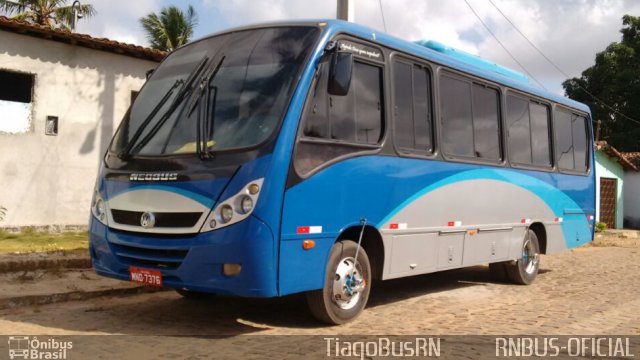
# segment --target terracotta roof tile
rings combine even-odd
[[[0,30],[10,31],[17,33],[41,38],[53,41],[57,41],[103,51],[159,62],[168,54],[165,52],[137,45],[123,43],[105,38],[98,38],[83,34],[74,33],[67,30],[48,28],[50,27],[30,23],[25,21],[8,18],[4,16],[0,16]]]
[[[622,154],[628,161],[632,163],[640,170],[640,152],[624,152],[626,153],[622,153]]]
[[[617,161],[622,165],[624,169],[629,170],[638,171],[640,170],[640,166],[633,162],[629,160],[627,156],[616,149],[605,141],[596,141],[595,146],[596,150],[603,151],[610,156],[619,160]]]

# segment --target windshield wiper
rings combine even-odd
[[[174,83],[148,115],[143,121],[131,138],[131,139],[124,148],[118,155],[118,157],[122,158],[126,156],[130,151],[132,146],[138,139],[142,132],[146,127],[151,120],[156,116],[158,112],[170,97],[178,85],[184,82],[180,79],[174,82]]]
[[[204,160],[213,158],[213,154],[209,149],[209,141],[213,135],[212,119],[215,115],[215,111],[218,91],[218,87],[208,87],[206,91],[206,100],[204,104],[200,106],[202,110],[198,110],[197,125],[197,152],[202,161]],[[211,91],[213,91],[213,99],[211,99]]]
[[[210,137],[213,135],[211,127],[212,118],[215,116],[215,104],[217,96],[217,87],[214,87],[214,94],[212,107],[212,111],[209,110],[211,83],[222,66],[226,56],[221,55],[220,59],[214,68],[211,69],[201,80],[199,87],[199,92],[193,96],[191,103],[187,106],[187,117],[189,117],[196,107],[200,104],[197,115],[196,122],[196,150],[201,159],[210,159],[212,155],[209,150],[208,142]],[[200,101],[204,94],[207,97],[203,107]]]
[[[193,83],[198,77],[204,68],[209,59],[209,56],[204,56],[193,71],[189,75],[186,80],[177,80],[171,88],[160,101],[149,115],[143,122],[134,135],[129,143],[120,154],[120,158],[130,154],[132,151],[140,149],[149,142],[178,106],[192,88]],[[182,84],[174,99],[167,110],[144,138],[138,142],[138,139],[151,121],[166,102],[174,91],[176,86]]]

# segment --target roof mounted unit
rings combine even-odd
[[[526,75],[516,71],[481,58],[477,56],[445,45],[436,41],[430,40],[420,40],[415,42],[415,43],[448,56],[455,59],[466,63],[485,70],[497,73],[503,76],[516,81],[525,83],[529,83],[529,79]]]

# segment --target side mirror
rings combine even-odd
[[[350,87],[353,69],[353,54],[351,53],[338,51],[333,54],[331,60],[329,72],[328,89],[329,94],[339,96],[347,95]]]
[[[155,69],[151,69],[147,71],[146,74],[146,79],[148,80],[151,76],[154,73]]]

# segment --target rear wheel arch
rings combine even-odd
[[[530,229],[535,232],[536,236],[537,236],[541,254],[546,254],[547,248],[547,234],[545,226],[540,222],[535,222],[530,225],[529,229]]]
[[[363,235],[361,246],[367,252],[371,266],[371,272],[372,278],[378,280],[382,279],[385,251],[382,236],[378,230],[378,229],[370,225],[366,225]],[[345,228],[335,241],[338,242],[344,240],[351,240],[357,242],[359,238],[362,227],[361,225],[358,225]]]

